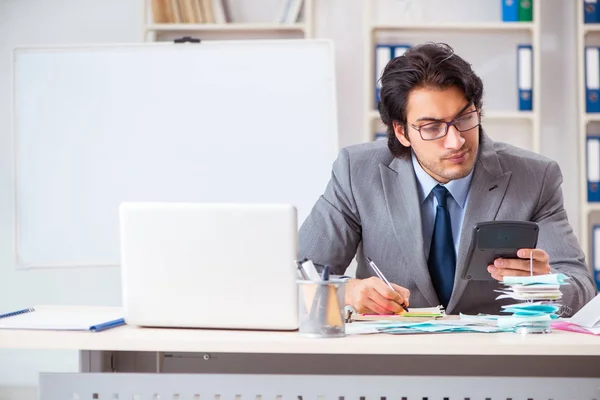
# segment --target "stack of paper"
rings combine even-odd
[[[559,273],[543,275],[518,277],[514,276],[502,278],[505,288],[497,291],[501,293],[496,299],[504,299],[509,298],[526,302],[502,306],[502,312],[512,315],[470,315],[460,314],[461,321],[470,322],[489,323],[501,329],[512,330],[523,327],[528,328],[540,328],[549,329],[553,320],[558,320],[561,307],[556,301],[562,298],[561,285],[567,284],[567,276]]]
[[[502,283],[505,285],[505,289],[497,291],[501,293],[496,299],[512,298],[516,300],[558,300],[563,297],[559,286],[566,284],[567,276],[559,273],[560,274],[553,274],[530,276],[505,276]]]
[[[443,306],[439,305],[437,307],[411,308],[410,307],[409,312],[403,310],[396,314],[389,315],[371,314],[358,314],[353,318],[358,321],[376,321],[384,319],[387,320],[400,320],[400,321],[409,319],[414,320],[421,321],[444,317],[446,314]]]
[[[346,334],[369,334],[376,333],[399,334],[430,333],[472,332],[480,332],[484,333],[503,332],[507,329],[489,324],[483,324],[478,322],[455,320],[433,320],[421,322],[380,321],[378,322],[357,322],[346,325]]]
[[[512,276],[503,278],[504,289],[499,291],[501,294],[497,299],[511,298],[517,300],[524,300],[528,302],[503,306],[501,311],[512,315],[506,316],[499,316],[497,320],[497,326],[506,328],[511,327],[550,328],[551,322],[559,317],[560,305],[554,302],[562,298],[561,285],[567,284],[568,276],[560,274],[556,274],[521,276],[523,277]]]
[[[524,326],[545,327],[549,327],[552,320],[557,319],[560,306],[555,304],[551,304],[543,302],[536,302],[534,303],[523,303],[504,306],[502,308],[502,312],[507,312],[513,314],[508,316],[499,316],[497,320],[497,325],[504,328]]]

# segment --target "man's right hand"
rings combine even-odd
[[[408,307],[410,294],[409,290],[393,283],[394,290],[390,289],[382,280],[376,277],[371,277],[366,279],[349,279],[346,286],[346,304],[352,305],[358,313],[365,314],[395,314],[403,311],[401,303]]]

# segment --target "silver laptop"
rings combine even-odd
[[[297,257],[297,211],[292,205],[249,204],[160,203],[123,203],[120,208],[121,264],[124,316],[127,323],[136,326],[293,330],[298,328],[297,275],[295,261]]]

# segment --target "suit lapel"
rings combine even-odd
[[[389,166],[381,164],[380,171],[388,213],[392,222],[395,234],[399,244],[400,252],[404,260],[404,267],[420,290],[424,298],[433,306],[440,304],[431,281],[424,252],[421,215],[416,182],[410,156],[394,158]]]
[[[468,281],[461,278],[463,272],[466,267],[465,263],[475,224],[479,222],[494,220],[504,197],[512,172],[503,172],[496,152],[493,147],[493,143],[483,132],[481,136],[479,156],[473,173],[461,231],[453,292],[448,305],[448,313],[451,313],[459,301],[466,287]]]

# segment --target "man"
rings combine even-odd
[[[342,150],[334,164],[330,182],[301,227],[299,234],[300,257],[331,266],[333,273],[342,275],[356,254],[357,264],[356,278],[348,281],[345,301],[359,312],[384,314],[400,312],[403,304],[414,307],[445,306],[447,313],[498,313],[503,302],[495,300],[502,276],[529,275],[529,258],[532,254],[534,274],[562,273],[570,277],[569,284],[561,287],[563,294],[562,302],[575,312],[596,295],[595,286],[564,209],[561,189],[562,175],[557,163],[537,154],[490,140],[481,127],[483,84],[468,63],[453,52],[448,45],[427,44],[414,47],[389,63],[383,71],[379,111],[388,133],[388,140],[352,146]],[[498,259],[487,269],[494,279],[487,281],[468,281],[461,279],[474,225],[480,221],[511,220],[533,221],[539,224],[538,249],[520,249],[518,259]],[[375,275],[366,261],[370,257],[393,285],[393,291]]]

